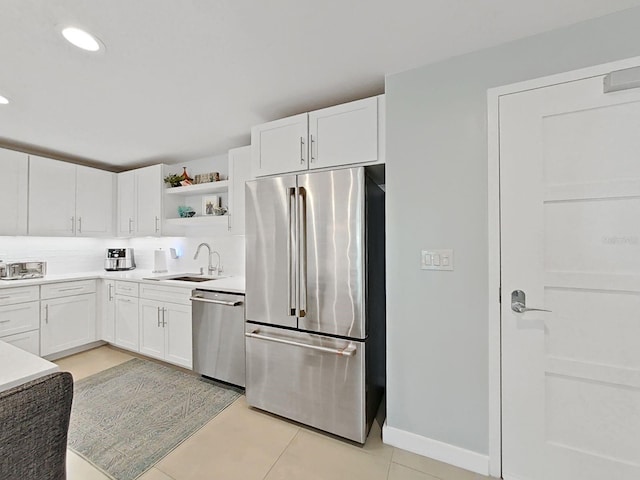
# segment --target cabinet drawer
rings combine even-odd
[[[87,294],[96,292],[96,280],[84,280],[82,281],[75,281],[42,285],[41,288],[41,299],[47,299]]]
[[[138,283],[134,282],[116,281],[115,284],[115,292],[116,294],[129,296],[138,297],[139,292],[139,288]]]
[[[187,305],[191,304],[190,298],[191,294],[191,289],[149,284],[140,284],[140,298]]]
[[[39,301],[10,305],[0,307],[0,336],[16,334],[39,328],[39,314],[40,310]]]
[[[33,301],[39,299],[39,286],[29,286],[27,287],[21,287],[0,289],[0,305],[6,305]]]
[[[8,336],[0,338],[0,340],[21,349],[38,356],[40,355],[39,346],[40,342],[39,337],[39,330],[33,330],[28,332]]]

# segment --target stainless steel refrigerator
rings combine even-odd
[[[385,385],[385,341],[384,188],[384,166],[361,167],[260,179],[246,183],[246,395],[248,404],[357,442],[364,443],[381,400]]]

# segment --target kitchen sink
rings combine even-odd
[[[203,282],[207,281],[214,280],[214,278],[210,278],[197,276],[181,276],[179,277],[171,278],[171,280],[181,281],[194,282]]]
[[[179,274],[174,274],[161,276],[157,276],[144,278],[144,280],[152,280],[156,281],[169,280],[191,282],[197,283],[209,281],[227,277],[221,276],[216,276],[216,277],[194,273],[181,273]]]

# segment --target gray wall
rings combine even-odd
[[[487,181],[487,129],[486,92],[488,88],[640,55],[640,7],[598,19],[387,77],[387,226],[388,370],[387,421],[389,426],[484,454],[488,454],[488,416]],[[455,252],[455,272],[422,271],[418,268],[422,248],[453,248]]]

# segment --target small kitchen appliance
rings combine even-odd
[[[5,263],[0,260],[0,279],[5,280],[13,280],[24,279],[41,278],[45,276],[46,272],[46,261],[15,262]]]
[[[132,248],[110,248],[106,250],[106,257],[104,263],[104,267],[106,271],[116,271],[131,270],[136,268],[134,257],[134,252]]]

